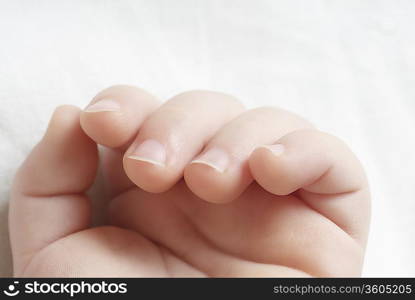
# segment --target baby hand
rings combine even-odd
[[[220,277],[359,276],[361,271],[369,223],[369,189],[361,165],[349,149],[337,138],[317,130],[310,123],[287,111],[268,107],[246,110],[232,96],[208,91],[193,91],[180,94],[160,106],[155,98],[143,90],[127,86],[115,86],[100,92],[83,112],[72,106],[62,106],[55,111],[45,135],[20,168],[14,181],[10,207],[10,228],[15,276],[178,277],[201,276]],[[106,211],[106,226],[91,227],[92,206],[86,192],[93,183],[97,171],[98,159],[97,143],[104,146],[101,159],[106,193],[111,199]]]

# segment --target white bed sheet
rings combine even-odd
[[[364,271],[364,276],[415,276],[415,198],[414,194],[415,142],[415,35],[415,2],[407,1],[219,1],[213,0],[145,1],[0,1],[0,276],[11,276],[11,261],[7,232],[7,214],[8,192],[14,171],[40,137],[54,107],[63,103],[84,106],[97,91],[110,85],[124,83],[140,86],[165,99],[184,90],[198,88],[218,90],[234,94],[249,107],[261,105],[277,105],[301,114],[325,130],[340,136],[353,148],[365,165],[373,190],[373,216]]]

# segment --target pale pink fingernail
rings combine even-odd
[[[272,145],[268,145],[260,146],[267,149],[271,151],[274,155],[279,156],[283,154],[285,150],[285,149],[284,145],[280,144],[276,144]]]
[[[164,166],[166,161],[166,151],[164,145],[155,140],[149,139],[143,142],[137,146],[134,150],[128,157],[128,158],[132,159],[146,162],[157,165]]]
[[[92,104],[85,108],[84,112],[116,112],[120,111],[120,106],[118,102],[114,100],[110,99],[102,99]]]
[[[217,148],[211,148],[192,161],[191,164],[196,164],[196,163],[208,165],[209,166],[220,172],[224,172],[227,168],[229,164],[230,161],[229,156],[224,150]]]

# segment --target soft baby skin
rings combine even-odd
[[[129,86],[113,86],[99,93],[84,110],[71,106],[59,106],[51,118],[46,134],[34,148],[17,173],[12,187],[9,219],[15,276],[33,277],[309,277],[339,277],[360,276],[365,251],[370,215],[370,198],[367,179],[359,161],[342,141],[331,135],[320,131],[301,117],[279,108],[265,107],[247,110],[232,96],[212,91],[190,91],[178,95],[163,104],[144,90]],[[105,225],[97,227],[91,227],[92,205],[86,192],[95,181],[99,160],[102,165],[105,194],[112,200],[105,207]],[[98,154],[97,144],[105,146]]]

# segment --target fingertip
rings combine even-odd
[[[196,157],[185,167],[184,176],[186,182],[190,190],[200,198],[208,202],[215,203],[226,203],[230,202],[236,198],[235,189],[237,188],[232,178],[235,179],[233,172],[229,172],[232,168],[231,159],[226,151],[218,147],[211,147],[204,151]]]
[[[62,130],[66,131],[71,128],[76,131],[79,127],[79,118],[80,110],[78,107],[71,105],[61,105],[56,107],[49,122],[47,130],[45,136],[49,136],[55,132],[60,133],[58,132]]]
[[[166,191],[172,187],[176,182],[175,176],[169,169],[169,168],[162,164],[148,159],[143,159],[139,157],[135,157],[130,155],[124,157],[123,162],[124,169],[126,174],[131,181],[140,188],[148,192],[153,193],[161,193]]]
[[[107,88],[96,95],[88,106],[82,111],[80,119],[81,125],[86,134],[92,138],[96,143],[113,148],[121,148],[132,141],[145,118],[156,109],[158,105],[158,101],[154,96],[139,88],[123,85],[118,85]]]
[[[256,182],[269,192],[279,196],[289,195],[297,189],[296,180],[295,176],[289,166],[290,163],[287,157],[287,147],[280,143],[273,145],[263,145],[256,148],[251,154],[249,160],[249,167],[252,175]]]
[[[341,165],[344,171],[352,174],[356,164],[349,152],[342,142],[332,136],[316,130],[299,130],[294,132],[290,133],[278,140],[278,144],[272,145],[267,145],[256,148],[249,160],[249,164],[251,172],[254,178],[263,188],[272,193],[278,195],[286,195],[292,193],[301,188],[310,189],[315,192],[324,190],[327,193],[336,190],[339,185],[349,185],[357,180],[344,176],[331,176],[327,177],[328,173],[334,174],[334,165]],[[321,180],[325,178],[336,178],[336,183],[331,180]],[[342,182],[342,178],[346,178],[347,184]]]
[[[79,119],[80,108],[69,105],[64,105],[56,108],[52,116],[45,134],[41,141],[35,146],[33,150],[19,169],[16,175],[15,186],[20,191],[25,194],[39,195],[71,193],[82,192],[90,186],[95,178],[98,161],[97,145],[84,133],[80,126]]]
[[[143,141],[137,141],[130,145],[129,149],[124,154],[123,163],[125,172],[132,182],[144,190],[149,192],[156,193],[165,192],[175,184],[182,176],[182,174],[177,172],[177,169],[174,164],[169,163],[167,155],[166,145],[165,145],[154,139],[147,139]]]
[[[129,120],[125,118],[123,112],[119,110],[120,111],[106,111],[94,112],[82,111],[80,115],[80,123],[82,128],[86,134],[98,144],[109,147],[114,148],[120,147],[126,143],[127,143],[131,136],[136,130]]]
[[[237,198],[242,191],[240,191],[240,183],[235,183],[235,178],[231,178],[225,171],[219,169],[215,166],[202,161],[195,160],[187,166],[184,171],[184,179],[188,187],[195,195],[204,200],[211,203],[224,204],[231,202]]]

